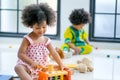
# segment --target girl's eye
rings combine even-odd
[[[35,29],[39,29],[41,28],[37,28]]]

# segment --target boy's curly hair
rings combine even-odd
[[[32,4],[28,6],[25,7],[25,9],[23,9],[22,14],[22,18],[21,16],[22,20],[22,23],[27,27],[31,27],[36,23],[40,24],[41,23],[45,20],[47,24],[47,25],[52,26],[56,20],[55,14],[55,10],[54,12],[52,8],[50,8],[50,6],[46,3],[42,3],[38,4]]]
[[[89,13],[87,12],[82,8],[83,9],[74,9],[70,15],[69,18],[70,22],[75,25],[78,25],[83,23],[84,24],[92,22],[91,21],[91,17]]]

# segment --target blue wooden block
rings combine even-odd
[[[13,80],[13,76],[11,75],[0,75],[0,80]]]

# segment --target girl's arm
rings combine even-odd
[[[23,38],[23,40],[19,49],[18,53],[18,57],[23,61],[29,64],[30,66],[33,62],[33,61],[25,55],[25,51],[26,51],[28,46],[30,45],[29,41],[25,38]]]
[[[49,49],[50,53],[59,66],[60,66],[61,70],[63,70],[63,65],[60,57],[56,51],[53,47],[51,43],[48,45],[48,51]]]
[[[23,38],[23,40],[19,49],[18,53],[18,57],[23,61],[30,65],[31,65],[31,68],[32,66],[35,70],[38,66],[41,66],[37,63],[36,63],[30,59],[30,58],[26,56],[25,52],[29,45],[30,45],[29,41],[25,38]],[[42,66],[41,67],[42,69]]]

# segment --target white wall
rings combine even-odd
[[[61,34],[60,34],[61,36],[61,40],[57,41],[55,41],[53,42],[54,46],[59,46],[57,47],[61,46],[62,43],[63,45],[64,40],[63,35],[66,28],[70,25],[72,24],[70,23],[68,18],[70,14],[73,9],[85,8],[86,11],[89,11],[89,0],[61,0],[61,11],[60,9],[61,13],[60,15],[61,17]],[[85,29],[88,31],[88,26],[87,28],[88,24]]]
[[[56,47],[57,45],[58,47],[64,42],[63,35],[66,28],[66,27],[70,25],[70,23],[68,19],[69,15],[73,9],[78,8],[83,8],[87,11],[89,11],[90,1],[91,0],[61,0],[61,16],[60,14],[61,18],[61,40],[59,41],[54,41],[53,45],[54,43]],[[97,47],[103,49],[118,49],[119,51],[120,47],[120,43],[109,43],[103,42],[105,43],[101,42],[92,42],[90,43]],[[85,28],[87,32],[89,28],[87,24],[85,27]]]
[[[65,32],[66,27],[70,25],[70,23],[68,19],[69,15],[73,9],[78,8],[83,8],[88,11],[89,11],[89,8],[90,4],[89,6],[90,0],[61,0],[61,15],[60,13],[61,19],[61,40],[53,40],[53,44],[56,48],[57,45],[59,47],[64,41],[63,36],[64,30]],[[19,46],[22,40],[22,38],[12,38],[0,37],[0,52],[2,47],[3,48],[7,50],[7,48],[11,47],[12,45],[12,47],[17,49]],[[97,48],[110,49],[120,49],[120,47],[119,43],[104,43],[103,45],[103,42],[90,42],[94,45],[99,47]],[[85,28],[88,32],[88,25],[86,25]]]
[[[89,0],[68,0],[70,1],[66,0],[61,0],[61,16],[60,14],[61,18],[61,43],[65,42],[62,40],[64,40],[63,37],[64,32],[67,26],[68,27],[70,25],[71,25],[68,18],[72,10],[77,8],[77,9],[81,8],[85,8],[85,10],[89,11]]]
[[[6,69],[4,70],[9,70],[10,66],[11,67],[13,71],[9,73],[14,73],[15,75],[13,68],[16,63],[17,57],[17,51],[21,43],[22,39],[23,38],[14,38],[0,37],[0,71]],[[64,42],[63,35],[65,30],[67,26],[71,25],[68,19],[68,17],[72,10],[76,8],[83,8],[88,11],[89,11],[89,6],[90,0],[61,0],[61,15],[60,13],[61,19],[61,40],[54,40],[52,41],[55,48],[56,46],[58,47]],[[99,48],[106,49],[120,49],[120,44],[118,43],[111,43],[95,42],[91,42],[91,43]],[[87,26],[86,24],[85,28],[88,32],[88,24]],[[11,56],[7,56],[7,54],[9,55]],[[7,66],[7,67],[5,66],[6,64]],[[5,62],[7,61],[8,63]],[[9,62],[10,60],[10,64]]]

